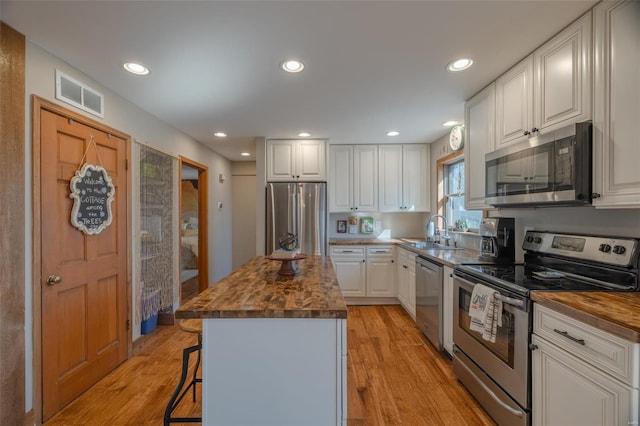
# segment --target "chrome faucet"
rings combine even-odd
[[[432,215],[429,219],[426,225],[426,240],[429,241],[431,240],[430,236],[435,234],[433,226],[435,226],[434,219],[441,218],[444,223],[445,234],[441,238],[445,240],[446,246],[451,238],[448,231],[447,221],[445,216],[437,214],[438,215]]]

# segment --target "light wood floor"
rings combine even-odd
[[[348,327],[348,425],[494,425],[493,421],[456,379],[452,372],[450,360],[434,350],[417,329],[409,316],[398,306],[353,306],[349,308]],[[182,349],[196,343],[196,336],[183,332],[176,326],[159,326],[146,340],[141,350],[45,424],[46,426],[61,425],[161,425],[166,404],[178,381],[181,367]],[[200,390],[195,405],[187,395],[175,415],[200,416]]]

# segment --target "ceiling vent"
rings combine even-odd
[[[55,73],[56,81],[56,99],[60,100],[101,118],[104,118],[104,96],[100,93],[94,90],[82,83],[70,77],[57,69]]]

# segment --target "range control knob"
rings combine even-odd
[[[626,252],[626,248],[623,246],[617,245],[613,247],[613,253],[620,255],[624,254]]]
[[[530,236],[529,235],[526,239],[527,242],[532,243],[534,241],[534,237]]]
[[[542,238],[540,237],[535,237],[535,239],[534,240],[536,244],[540,244],[542,242]]]
[[[599,251],[606,253],[610,252],[611,250],[611,246],[608,244],[600,244],[599,247]]]

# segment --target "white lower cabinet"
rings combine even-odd
[[[638,424],[640,344],[624,340],[535,303],[532,343],[532,424],[549,426],[626,425]]]
[[[454,301],[453,278],[453,269],[445,265],[443,268],[443,302],[442,313],[443,317],[442,321],[443,331],[443,347],[451,356],[453,353],[453,305]]]
[[[367,246],[366,271],[366,296],[373,297],[395,297],[396,293],[396,270],[395,266],[396,258],[394,247],[390,246]]]
[[[398,282],[397,297],[401,304],[414,320],[415,319],[416,309],[416,281],[415,262],[416,254],[408,250],[398,248],[397,277]]]
[[[330,256],[343,296],[347,297],[392,298],[396,296],[396,271],[395,266],[396,258],[394,246],[383,246],[373,245],[371,246],[331,246],[330,251]]]
[[[348,297],[352,296],[357,297],[365,296],[366,268],[366,254],[364,246],[341,246],[337,247],[333,246],[330,249],[330,256],[338,281],[343,296]]]

